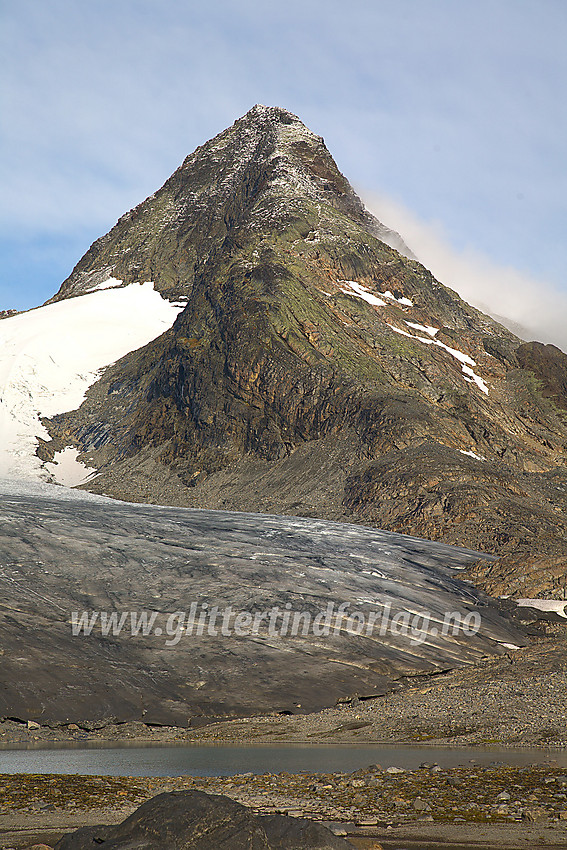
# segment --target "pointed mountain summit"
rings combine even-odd
[[[85,464],[99,472],[85,487],[132,501],[319,517],[373,525],[493,553],[501,559],[468,571],[480,585],[494,593],[563,595],[566,583],[566,394],[560,376],[567,360],[559,350],[526,344],[495,321],[464,302],[417,261],[400,237],[368,213],[320,139],[284,109],[256,106],[232,126],[190,155],[160,190],[126,215],[89,249],[51,302],[56,303],[106,289],[152,284],[163,298],[183,308],[170,330],[108,367],[77,410],[42,420],[52,439],[40,441],[39,457],[55,463],[65,447],[73,447]]]
[[[61,287],[54,300],[87,292],[111,274],[125,283],[152,279],[156,289],[170,299],[189,295],[205,264],[213,262],[218,253],[237,250],[236,237],[245,227],[260,235],[285,229],[293,220],[314,219],[340,232],[340,215],[351,219],[371,234],[409,257],[414,257],[399,235],[382,224],[366,211],[348,182],[339,171],[322,138],[314,134],[294,115],[282,109],[257,105],[231,127],[193,152],[158,192],[123,216],[107,235],[96,241]]]

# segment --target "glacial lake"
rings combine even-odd
[[[68,774],[130,776],[226,776],[245,773],[316,772],[328,773],[353,770],[375,764],[385,768],[392,766],[415,770],[422,762],[436,763],[443,767],[450,767],[499,763],[520,766],[549,763],[567,769],[567,749],[501,748],[451,748],[375,745],[283,745],[279,746],[263,745],[246,746],[228,745],[190,745],[106,746],[81,744],[48,748],[31,745],[24,749],[19,744],[0,748],[0,773]]]

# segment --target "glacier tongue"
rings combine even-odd
[[[37,437],[50,438],[39,420],[43,416],[49,417],[80,407],[87,390],[96,380],[101,370],[131,351],[143,346],[170,328],[182,307],[163,299],[150,282],[112,289],[100,287],[91,293],[53,303],[0,321],[0,476],[52,480],[79,480],[90,473],[67,452],[65,456],[65,469],[58,470],[55,462],[47,470],[36,455]],[[77,468],[74,472],[69,468],[74,464]]]

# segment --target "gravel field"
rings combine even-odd
[[[490,847],[567,847],[567,772],[551,765],[519,768],[499,765],[445,769],[430,765],[412,771],[372,765],[352,773],[235,775],[230,777],[160,778],[4,775],[0,777],[0,848],[31,848],[34,841],[54,843],[63,834],[88,823],[118,823],[145,800],[164,791],[198,789],[215,794],[224,794],[262,814],[281,813],[318,820],[330,825],[334,832],[357,839],[359,847],[390,847],[413,846],[406,841],[413,836],[417,847],[485,846]]]

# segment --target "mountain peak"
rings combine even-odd
[[[557,527],[567,528],[567,514],[557,510],[558,481],[564,481],[567,426],[554,400],[563,391],[548,353],[522,348],[519,339],[437,280],[401,246],[392,247],[391,233],[366,210],[322,141],[289,111],[257,104],[235,123],[189,155],[161,189],[125,216],[86,253],[56,297],[57,301],[102,288],[143,284],[147,281],[168,301],[184,305],[171,329],[108,368],[78,410],[44,421],[51,438],[39,448],[44,462],[71,446],[98,475],[88,481],[90,489],[122,498],[261,512],[288,513],[362,522],[528,561],[533,541],[538,540],[538,566],[530,580],[534,592],[556,590],[550,562],[567,556],[567,547],[547,551],[541,541],[557,539]],[[509,593],[513,581],[504,580],[497,592]],[[499,506],[495,517],[483,509],[490,502]],[[488,580],[497,586],[493,564]]]
[[[323,227],[337,227],[331,220],[337,212],[407,257],[415,258],[400,236],[380,222],[369,213],[337,166],[322,138],[307,128],[298,117],[285,109],[257,104],[231,126],[187,156],[182,164],[158,191],[122,217],[108,234],[94,243],[51,301],[86,293],[110,275],[126,284],[151,280],[162,295],[172,300],[187,296],[193,284],[195,269],[236,234],[242,223],[258,228],[287,226],[290,220],[311,217],[314,209]]]
[[[298,116],[283,108],[278,106],[269,106],[257,103],[239,120],[266,121],[273,123],[281,123],[285,124],[296,123],[302,123]]]
[[[315,135],[303,122],[297,115],[284,108],[277,106],[269,106],[261,104],[255,104],[250,110],[234,122],[233,127],[248,126],[253,125],[259,128],[264,128],[269,127],[279,134],[286,128],[292,128],[300,133],[304,133],[323,143],[322,137]]]

